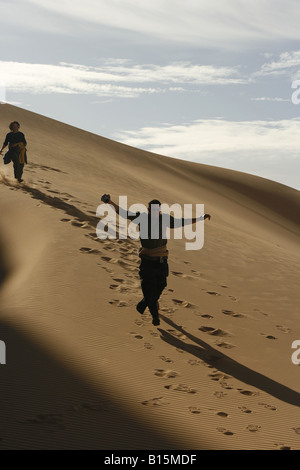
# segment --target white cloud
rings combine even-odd
[[[81,74],[86,73],[92,79],[100,81],[104,81],[124,83],[155,83],[192,84],[203,85],[218,84],[222,85],[227,84],[239,84],[246,83],[246,79],[240,76],[239,67],[230,67],[220,66],[191,64],[190,62],[174,62],[167,65],[143,64],[130,64],[130,60],[124,61],[117,59],[109,59],[102,62],[104,63],[97,67],[93,66],[87,66],[75,64],[61,63],[62,66],[69,67]]]
[[[7,91],[19,92],[42,93],[91,94],[100,97],[111,97],[134,98],[144,94],[162,93],[166,91],[177,92],[182,92],[185,88],[170,85],[207,85],[216,84],[220,85],[245,83],[245,79],[241,78],[236,68],[228,67],[216,67],[209,65],[194,65],[187,62],[176,62],[164,66],[154,65],[127,65],[122,61],[110,59],[97,67],[66,63],[62,62],[58,65],[0,61],[0,75],[2,83],[6,83]],[[166,89],[160,87],[165,85],[169,85]],[[3,92],[6,87],[2,86]]]
[[[181,125],[160,125],[156,127],[145,127],[135,131],[123,131],[115,134],[114,138],[128,145],[146,150],[162,155],[248,172],[276,180],[300,189],[298,176],[300,169],[299,157],[300,139],[300,119],[273,121],[229,121],[221,119],[204,120],[204,119]]]
[[[254,76],[280,75],[286,74],[291,72],[291,69],[300,68],[300,51],[293,51],[291,52],[285,52],[280,54],[278,59],[271,62],[264,63],[259,71],[254,74]]]
[[[123,131],[116,136],[127,144],[148,149],[151,148],[154,152],[178,156],[183,156],[187,153],[215,152],[222,153],[226,152],[251,151],[261,150],[288,151],[298,150],[300,147],[300,135],[299,131],[300,119],[285,120],[277,121],[229,121],[221,119],[214,119],[210,120],[200,119],[187,124],[177,125],[169,125],[154,127],[145,127],[137,131]]]
[[[287,0],[283,2],[271,0],[252,0],[247,2],[238,0],[213,0],[209,2],[205,0],[153,0],[149,3],[138,0],[84,0],[61,0],[57,2],[50,0],[23,0],[23,4],[30,4],[61,16],[68,20],[72,18],[79,23],[88,22],[97,26],[102,25],[140,33],[163,39],[169,42],[183,42],[207,48],[213,47],[241,49],[246,43],[259,45],[263,41],[276,41],[281,42],[285,39],[300,40],[300,34],[299,26],[300,14],[298,0]],[[82,32],[77,28],[79,34]]]
[[[201,119],[187,124],[177,125],[169,125],[154,127],[145,127],[136,131],[123,131],[115,134],[115,138],[128,145],[145,149],[155,153],[190,160],[202,158],[207,161],[217,155],[219,159],[227,160],[229,154],[237,156],[241,154],[255,155],[255,153],[264,154],[266,158],[274,158],[279,155],[283,156],[287,154],[298,156],[300,145],[300,119],[276,121],[229,121],[220,119],[210,120]]]
[[[116,80],[111,79],[104,73],[79,66],[74,66],[65,64],[61,65],[39,64],[35,64],[15,62],[8,62],[0,61],[0,74],[2,81],[5,85],[6,91],[17,92],[27,92],[36,94],[45,93],[84,94],[91,94],[97,96],[130,98],[134,98],[144,93],[148,94],[161,92],[160,88],[147,87],[125,86],[109,83]]]
[[[278,97],[254,97],[256,98],[251,98],[252,101],[262,101],[279,102],[291,102],[291,99],[286,99]]]

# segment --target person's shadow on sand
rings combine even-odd
[[[184,335],[196,344],[190,344],[183,341],[179,338],[174,336],[162,328],[158,329],[161,335],[161,339],[174,347],[179,348],[206,362],[207,364],[212,365],[220,371],[233,377],[245,383],[263,391],[276,398],[292,405],[300,406],[300,394],[286,386],[279,383],[269,378],[258,372],[256,372],[232,359],[192,334],[186,331],[183,327],[179,326],[170,319],[161,314],[159,317],[172,327]]]

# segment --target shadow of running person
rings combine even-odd
[[[272,379],[243,365],[214,348],[207,343],[190,333],[170,319],[161,314],[160,317],[162,319],[173,328],[186,336],[190,340],[197,344],[190,344],[185,342],[181,339],[173,335],[161,328],[157,329],[161,332],[161,339],[175,347],[183,350],[202,360],[208,364],[213,366],[220,371],[233,377],[244,383],[267,393],[272,396],[289,404],[296,406],[300,406],[300,394],[288,387],[279,383]]]

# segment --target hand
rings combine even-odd
[[[208,219],[207,218],[210,220],[211,219],[211,215],[209,214],[205,214],[204,217],[204,219]]]
[[[101,201],[102,201],[107,204],[108,203],[110,203],[111,202],[110,197],[110,195],[109,195],[105,193],[105,195],[104,193],[101,197]]]

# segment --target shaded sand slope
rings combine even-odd
[[[17,187],[12,178],[12,168],[1,166],[0,203],[1,319],[0,338],[7,344],[7,365],[0,368],[3,391],[0,397],[0,448],[122,448],[261,449],[300,448],[299,367],[291,363],[292,341],[300,339],[299,312],[299,192],[275,182],[241,173],[164,157],[137,150],[12,106],[0,105],[0,122],[3,138],[10,120],[19,120],[28,141],[29,164],[25,169],[25,184]],[[201,251],[185,251],[185,240],[169,240],[170,274],[167,288],[160,299],[161,325],[153,328],[148,311],[141,317],[134,308],[140,297],[137,250],[139,242],[131,240],[99,240],[96,236],[96,211],[102,192],[110,192],[115,201],[119,195],[128,195],[128,205],[157,197],[167,203],[204,203],[213,220],[205,223],[205,245]]]

